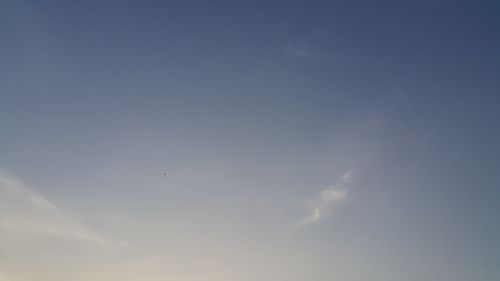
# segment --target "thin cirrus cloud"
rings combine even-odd
[[[12,237],[15,239],[24,239],[22,237],[37,238],[60,239],[111,246],[117,242],[102,235],[84,226],[64,213],[61,209],[51,202],[28,187],[20,181],[4,173],[0,174],[0,233],[5,237]]]
[[[306,59],[311,58],[315,56],[315,54],[309,45],[310,44],[302,43],[290,43],[286,45],[284,49],[286,54],[303,59]]]
[[[317,223],[323,219],[329,214],[332,207],[335,203],[344,199],[348,194],[347,187],[351,184],[353,176],[352,171],[347,172],[339,179],[334,183],[321,191],[315,198],[307,202],[308,208],[308,212],[305,217],[295,224],[295,226],[300,228],[305,227],[309,225]]]

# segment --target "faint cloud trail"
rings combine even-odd
[[[80,224],[80,223],[66,215],[60,208],[45,198],[35,192],[18,180],[3,172],[0,175],[0,233],[14,237],[18,234],[40,237],[63,239],[68,239],[81,242],[98,244],[108,246],[123,244],[127,242],[120,242],[112,240]]]
[[[303,59],[307,59],[311,58],[315,56],[315,54],[308,44],[303,43],[301,44],[292,44],[290,43],[286,45],[284,49],[285,53],[286,53],[291,56],[296,57]]]
[[[314,199],[308,201],[307,203],[309,211],[307,215],[293,226],[297,228],[301,228],[316,223],[320,221],[329,214],[331,208],[334,203],[342,200],[348,195],[347,186],[352,183],[353,175],[352,171],[348,171],[339,179],[334,183],[321,191]]]

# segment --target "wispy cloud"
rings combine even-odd
[[[54,204],[28,187],[20,181],[4,173],[0,173],[0,232],[5,236],[17,237],[17,235],[33,237],[39,237],[74,240],[87,243],[93,243],[109,245],[116,242],[84,226],[80,223],[66,214],[58,207]]]
[[[285,52],[289,55],[303,59],[306,59],[311,58],[315,56],[315,54],[309,45],[309,44],[304,43],[296,44],[288,43],[285,47]]]
[[[353,175],[352,171],[347,172],[339,179],[334,183],[321,191],[315,198],[307,202],[308,212],[306,216],[293,226],[300,227],[304,227],[308,225],[313,224],[318,222],[328,215],[333,204],[344,199],[348,194],[347,186],[352,182]]]

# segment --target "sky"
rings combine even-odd
[[[137,281],[333,281],[439,281],[500,280],[500,78],[500,3],[492,0],[350,1],[244,0],[239,1],[69,0],[2,0],[0,10],[0,281]]]

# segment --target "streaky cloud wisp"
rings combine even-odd
[[[348,194],[347,188],[352,182],[353,175],[352,171],[348,171],[339,179],[334,183],[321,191],[314,199],[308,201],[307,203],[309,211],[307,215],[302,219],[298,222],[293,225],[300,228],[301,228],[318,222],[325,218],[330,212],[332,205],[336,202],[343,200]]]

